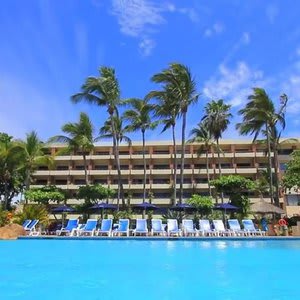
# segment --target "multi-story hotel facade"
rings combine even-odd
[[[147,194],[152,193],[154,204],[163,206],[170,205],[172,196],[173,176],[173,149],[172,142],[166,141],[149,141],[146,145],[145,158],[146,156],[147,174],[146,186]],[[261,170],[267,170],[267,157],[265,145],[254,143],[250,140],[223,140],[219,143],[222,150],[220,157],[222,175],[238,174],[253,180],[258,179]],[[50,170],[45,167],[41,167],[35,172],[33,187],[40,187],[44,185],[55,185],[63,189],[69,190],[74,196],[79,186],[85,184],[83,158],[82,153],[78,152],[71,155],[55,155],[56,167]],[[142,146],[142,142],[134,142],[129,146],[124,144],[120,146],[119,152],[123,187],[127,198],[130,194],[131,204],[141,203],[143,195],[143,176],[144,172]],[[206,154],[203,150],[199,155],[200,144],[186,144],[184,167],[183,198],[187,199],[193,194],[208,195],[208,189],[206,163]],[[87,156],[89,184],[101,184],[117,190],[118,186],[118,180],[112,145],[107,143],[96,144],[92,152]],[[290,154],[295,150],[300,148],[300,138],[298,142],[282,144],[279,154],[279,174],[284,173],[285,165],[291,158]],[[290,194],[286,198],[282,193],[280,201],[285,209],[287,204],[290,214],[298,213],[298,195]],[[211,179],[219,177],[218,158],[217,154],[212,147],[209,152],[209,172]],[[49,148],[49,153],[55,154],[65,145],[53,144]],[[260,196],[254,193],[249,193],[250,202],[258,201]],[[180,146],[177,146],[177,156],[178,160],[177,173],[180,174]],[[69,204],[79,203],[75,196],[68,200]],[[176,185],[179,191],[179,175]],[[265,201],[270,200],[266,196]]]

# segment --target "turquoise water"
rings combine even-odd
[[[299,272],[300,266],[300,241],[176,241],[82,240],[18,240],[18,241],[0,241],[0,299],[60,300],[133,299],[225,299],[299,299],[300,295]]]

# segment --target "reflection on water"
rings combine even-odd
[[[221,249],[222,250],[227,248],[228,246],[228,242],[224,241],[220,241],[216,242],[216,245],[217,249]]]

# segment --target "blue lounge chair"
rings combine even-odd
[[[97,224],[97,220],[95,219],[88,219],[86,223],[83,228],[78,230],[78,234],[81,235],[89,235],[94,236],[96,230]]]
[[[133,235],[134,235],[141,234],[139,235],[145,234],[147,237],[148,233],[147,223],[146,219],[137,219],[136,222],[136,227],[133,231]]]
[[[202,219],[204,220],[199,220],[199,229],[200,227],[199,231],[202,236],[206,236],[206,235],[210,236],[212,235],[216,235],[216,232],[215,231],[211,229],[211,226],[209,220]]]
[[[77,228],[78,226],[78,219],[69,219],[66,227],[62,227],[61,229],[56,231],[56,235],[62,235],[62,233],[68,234],[70,235],[72,231],[73,230]]]
[[[196,236],[198,234],[198,230],[194,228],[194,225],[193,220],[187,219],[183,219],[182,222],[182,228],[184,236],[187,236],[191,234],[192,235]]]
[[[244,232],[245,230],[246,234],[250,236],[251,235],[261,235],[261,236],[266,234],[266,232],[264,231],[259,230],[261,229],[256,229],[254,224],[252,220],[248,219],[244,220],[242,220],[242,223],[244,227]]]
[[[245,235],[245,231],[241,229],[239,221],[236,219],[229,219],[228,222],[229,228],[233,233],[235,235],[240,236]]]
[[[167,222],[167,235],[169,236],[174,235],[181,236],[181,231],[178,227],[178,223],[176,219],[168,219]]]
[[[107,236],[111,236],[112,230],[112,219],[102,219],[101,223],[101,227],[100,229],[96,231],[96,235],[99,235],[106,234]]]
[[[27,235],[37,235],[40,233],[36,230],[36,226],[39,222],[39,220],[35,220],[37,219],[33,220],[32,219],[31,223],[29,223],[25,229],[24,227],[25,231],[29,234]]]
[[[163,237],[166,233],[166,232],[163,225],[162,224],[162,220],[158,219],[152,219],[151,222],[151,235],[156,235],[154,234],[163,235]]]
[[[33,221],[29,219],[28,219],[24,221],[22,225],[25,230],[26,230],[27,226]]]
[[[214,230],[216,232],[217,236],[225,236],[223,235],[230,236],[234,234],[229,230],[227,228],[226,230],[224,224],[222,220],[213,220]]]
[[[118,228],[113,231],[113,235],[119,235],[119,236],[123,234],[126,234],[124,235],[129,236],[129,219],[120,219],[119,221]]]

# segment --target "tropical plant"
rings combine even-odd
[[[214,208],[213,198],[209,196],[202,196],[197,194],[193,194],[191,198],[187,200],[187,203],[195,207],[197,211],[198,212],[199,212],[201,218],[210,214],[212,210],[213,206]]]
[[[207,128],[205,123],[201,122],[197,124],[197,127],[193,128],[190,133],[190,137],[191,135],[193,137],[187,142],[192,143],[201,143],[202,145],[200,146],[197,154],[198,154],[199,157],[201,155],[203,151],[205,151],[206,159],[206,169],[209,192],[209,195],[212,196],[212,191],[210,182],[209,165],[209,150],[212,148],[218,148],[213,138],[209,129]]]
[[[211,182],[214,186],[217,192],[221,193],[225,193],[229,198],[231,204],[238,207],[240,212],[241,216],[245,216],[248,214],[250,207],[250,201],[246,193],[251,192],[256,190],[256,183],[252,180],[239,175],[231,175],[227,176],[223,176],[219,178],[214,180]]]
[[[147,172],[146,168],[145,147],[145,134],[146,130],[153,130],[157,126],[157,122],[152,122],[152,115],[154,107],[153,105],[149,103],[146,99],[142,100],[142,99],[133,98],[126,101],[126,102],[130,107],[130,109],[125,111],[122,118],[130,124],[126,126],[127,131],[132,132],[140,130],[142,135],[143,155],[143,165],[144,169],[143,188],[143,202],[147,201],[146,200],[146,188]],[[144,213],[143,216],[144,219]]]
[[[65,202],[67,196],[65,191],[55,186],[45,186],[41,188],[31,188],[25,191],[25,193],[24,193],[26,201],[30,200],[31,201],[48,206],[50,201],[57,203],[64,202]]]
[[[287,163],[287,167],[284,174],[282,182],[284,188],[287,189],[293,189],[298,192],[300,188],[300,150],[297,150],[292,153],[292,159]]]
[[[59,135],[50,138],[49,142],[67,143],[68,146],[67,151],[70,152],[74,152],[74,153],[78,151],[82,152],[84,167],[85,181],[87,186],[89,183],[89,181],[87,169],[88,169],[86,156],[92,152],[90,151],[94,148],[93,141],[94,143],[93,136],[93,126],[90,119],[87,114],[80,112],[80,118],[78,123],[71,123],[71,122],[64,124],[61,130],[69,136]]]
[[[113,134],[112,129],[113,127],[115,129],[116,141],[114,145],[113,144],[114,151],[115,163],[117,167],[118,173],[118,181],[117,202],[117,206],[119,210],[119,202],[122,194],[124,200],[123,186],[121,174],[120,162],[119,153],[119,147],[120,143],[124,141],[129,145],[131,145],[131,139],[126,135],[128,131],[123,125],[123,120],[119,116],[118,110],[116,108],[116,113],[112,118],[110,117],[99,130],[99,136],[94,140],[97,141],[107,138],[113,138]],[[123,209],[125,206],[125,202],[123,202]],[[111,126],[113,122],[114,126]]]
[[[1,207],[0,210],[0,227],[4,226],[8,224],[9,224],[10,220],[9,215],[10,212],[7,210],[3,210]]]
[[[22,155],[23,166],[25,170],[25,186],[28,191],[32,180],[32,174],[36,171],[37,167],[41,165],[45,165],[51,168],[54,164],[54,160],[52,155],[45,154],[45,144],[39,139],[36,131],[32,131],[26,135],[26,141],[18,141],[17,144],[20,148]]]
[[[95,204],[102,200],[106,200],[107,201],[112,197],[114,196],[115,192],[115,191],[109,188],[99,184],[94,184],[96,185],[91,185],[83,186],[79,187],[76,197],[79,199],[84,199],[87,206],[92,206],[90,205]]]
[[[277,171],[278,169],[278,163],[277,154],[275,154],[277,162],[274,163],[274,168],[277,169],[275,176],[276,195],[274,200],[273,177],[272,166],[273,168],[271,153],[273,142],[273,150],[278,150],[278,144],[281,134],[285,127],[285,112],[288,100],[287,96],[284,94],[280,96],[280,107],[276,110],[274,103],[263,88],[253,88],[253,93],[248,96],[248,101],[245,107],[238,112],[243,117],[242,122],[236,125],[237,128],[242,135],[254,135],[253,141],[256,141],[259,135],[261,134],[265,136],[267,141],[267,147],[269,170],[269,181],[271,202],[279,205],[279,180]]]
[[[24,179],[25,177],[23,165],[23,155],[20,146],[14,141],[12,137],[5,133],[0,133],[0,198],[2,201],[2,205],[3,209],[11,209],[11,202],[13,198],[23,191],[24,185]]]
[[[154,110],[155,115],[158,119],[159,122],[163,124],[162,133],[166,131],[167,129],[171,128],[172,132],[173,150],[173,169],[172,167],[173,175],[173,190],[172,205],[176,205],[177,191],[177,185],[176,187],[177,179],[177,159],[176,138],[175,131],[176,121],[180,113],[180,104],[178,101],[171,88],[167,86],[164,86],[162,91],[151,91],[146,97],[147,100],[153,98],[157,100],[157,103]]]
[[[177,100],[179,104],[180,115],[182,116],[181,144],[181,159],[180,182],[180,186],[179,203],[182,203],[183,195],[184,168],[185,146],[185,141],[186,121],[188,109],[190,105],[198,101],[199,95],[196,90],[196,83],[188,67],[178,63],[171,63],[168,68],[157,74],[152,77],[152,82],[163,84],[165,90],[166,89],[172,91],[172,97],[174,96]]]
[[[228,127],[232,115],[230,112],[231,105],[225,104],[223,99],[218,100],[213,100],[205,106],[205,114],[202,119],[204,126],[209,130],[210,136],[216,140],[218,157],[219,176],[223,176],[222,175],[220,156],[220,150],[219,141],[222,136],[224,132]]]
[[[48,212],[45,206],[41,204],[26,204],[28,205],[24,205],[23,210],[19,212],[16,213],[14,217],[14,222],[21,224],[27,219],[34,220],[34,219],[39,220],[39,223],[44,225],[48,225],[49,223],[49,217]]]
[[[121,219],[127,219],[131,220],[133,218],[133,214],[131,209],[129,208],[125,210],[122,210],[113,212],[113,218],[114,222],[118,222]]]
[[[167,210],[162,216],[162,220],[165,222],[169,219],[176,219],[180,224],[183,218],[184,220],[187,216],[188,215],[184,212],[171,210]]]
[[[99,77],[88,77],[85,82],[81,87],[81,91],[70,98],[75,103],[82,101],[88,102],[88,103],[106,107],[109,114],[111,120],[118,115],[117,107],[121,104],[120,93],[120,89],[118,80],[116,77],[114,68],[104,67],[104,66],[99,69]],[[121,179],[121,173],[119,157],[119,153],[117,145],[117,131],[115,127],[115,122],[111,122],[111,131],[113,139],[113,146],[115,159],[117,167],[118,177],[118,184],[120,188],[118,192],[118,204],[121,197],[124,208],[126,204],[124,197],[123,185]]]

